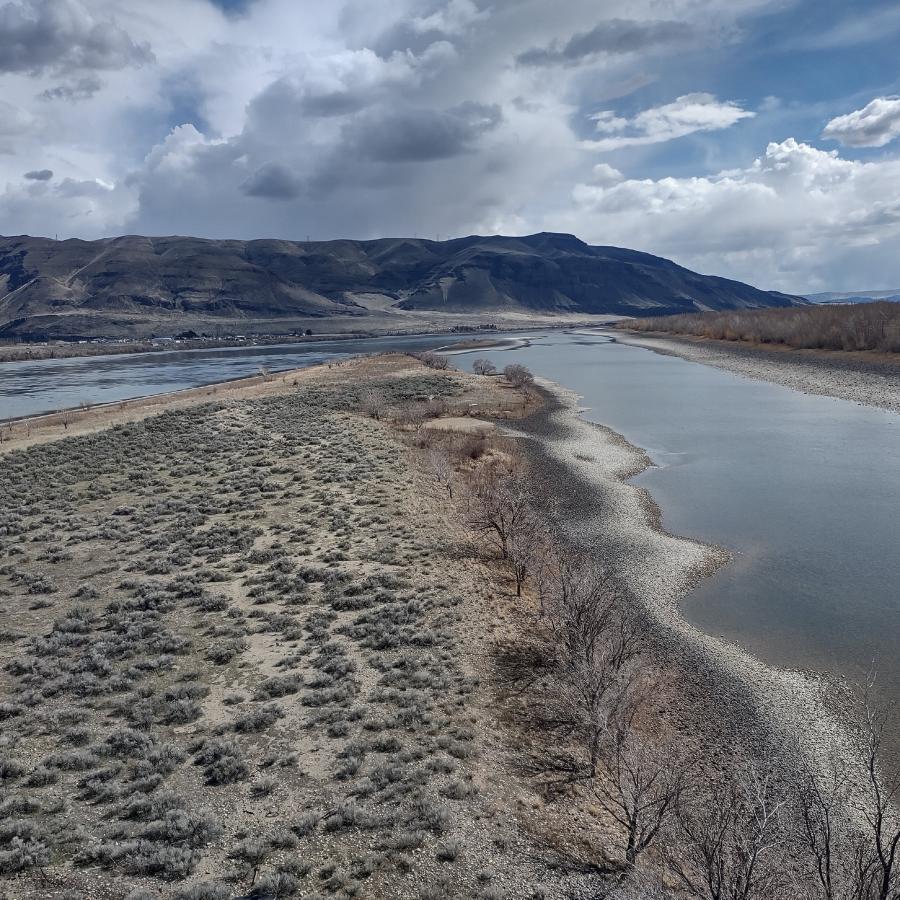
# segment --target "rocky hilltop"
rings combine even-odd
[[[642,315],[701,310],[785,306],[804,302],[801,298],[765,291],[736,281],[694,273],[666,259],[627,249],[589,245],[569,234],[543,233],[524,237],[474,236],[439,242],[419,239],[338,240],[321,242],[211,240],[188,237],[126,236],[92,241],[0,236],[0,337],[27,339],[90,337],[141,337],[175,333],[189,328],[212,335],[245,331],[286,331],[310,321],[332,318],[363,330],[378,322],[442,316],[593,314]]]

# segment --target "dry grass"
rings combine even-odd
[[[253,396],[177,408],[98,430],[85,413],[83,433],[0,455],[0,590],[4,612],[0,685],[0,854],[5,896],[141,896],[204,897],[258,894],[349,897],[485,896],[527,896],[543,869],[521,850],[521,837],[485,777],[484,706],[463,616],[476,570],[462,572],[440,527],[440,508],[408,459],[417,428],[376,422],[358,413],[359,393],[376,382],[394,410],[443,398],[449,413],[522,403],[508,387],[456,373],[431,373],[408,359],[367,360],[293,381],[251,385]]]

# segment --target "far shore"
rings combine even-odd
[[[91,338],[83,340],[11,343],[0,343],[0,362],[10,362],[154,353],[166,353],[217,349],[245,348],[341,341],[363,340],[367,338],[442,335],[459,338],[457,343],[471,347],[492,347],[497,345],[492,335],[544,329],[594,328],[607,326],[622,318],[618,316],[537,317],[522,316],[502,318],[493,323],[481,321],[470,323],[451,321],[446,324],[431,322],[399,328],[377,327],[307,334],[251,334],[246,336],[142,339],[122,340]]]

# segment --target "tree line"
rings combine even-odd
[[[713,339],[761,344],[778,344],[797,349],[825,349],[830,350],[900,352],[900,303],[876,302],[836,306],[808,306],[787,308],[695,313],[631,320],[620,327],[648,332],[661,332],[699,336]]]

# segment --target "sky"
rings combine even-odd
[[[790,292],[899,288],[900,274],[900,5],[890,0],[330,0],[0,0],[0,233],[90,239],[128,233],[313,240],[399,236],[445,238],[471,234],[569,232],[590,243],[628,247],[666,256],[689,268]]]

